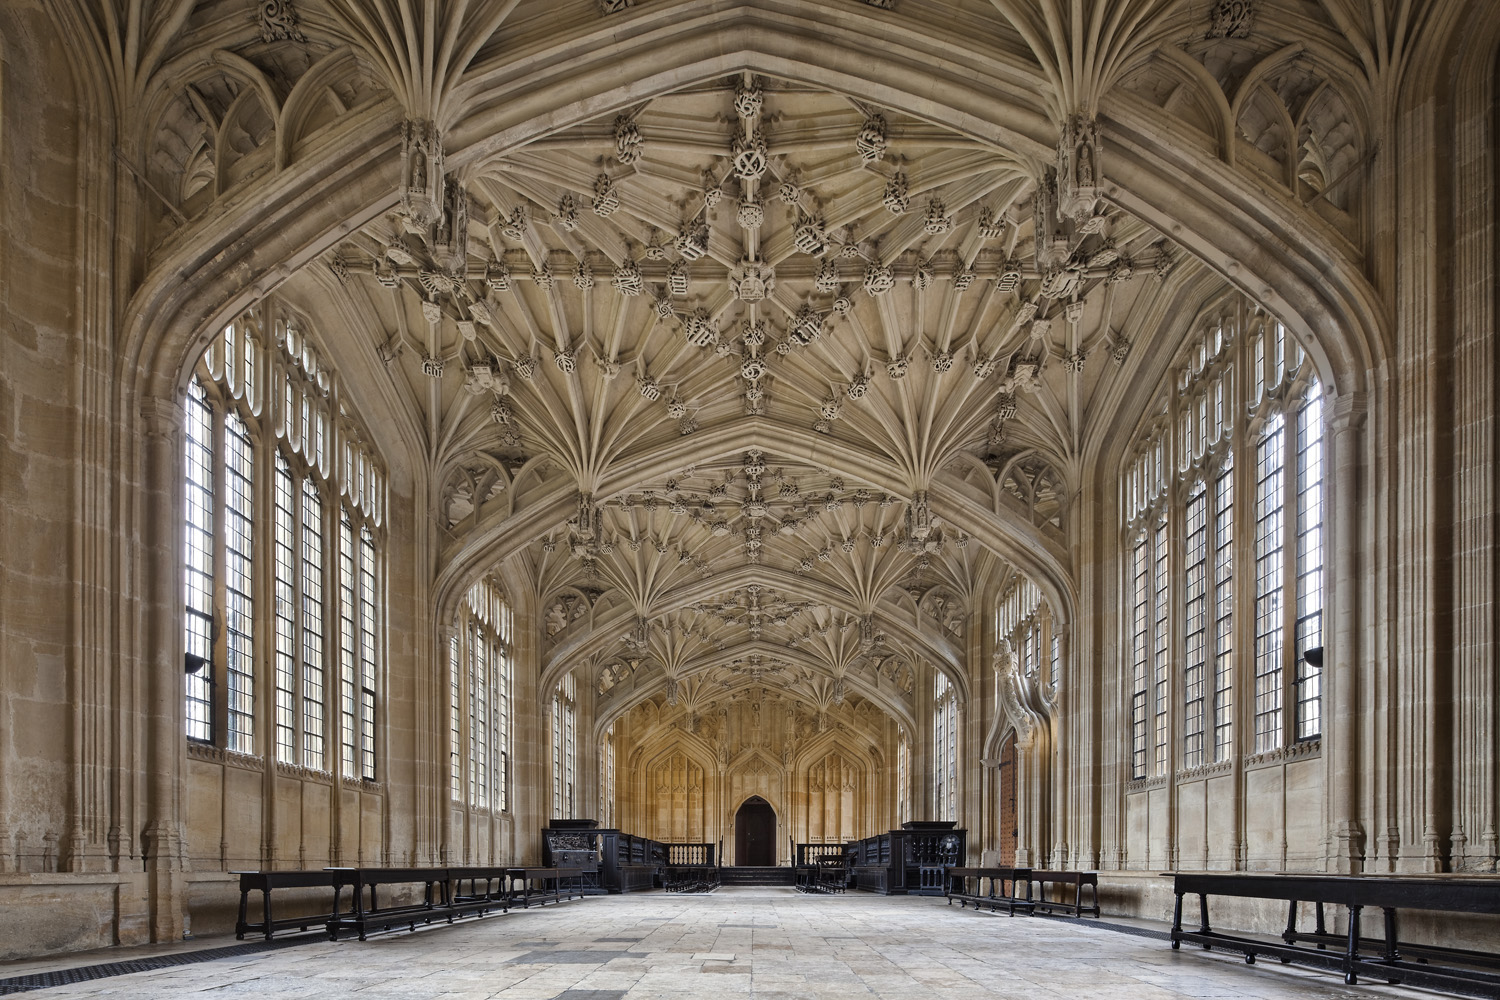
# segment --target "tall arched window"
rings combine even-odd
[[[958,781],[957,748],[957,694],[947,677],[939,671],[935,676],[933,711],[933,818],[940,820],[953,820],[957,818],[957,789]]]
[[[1033,680],[1039,685],[1055,687],[1060,666],[1060,648],[1059,637],[1053,628],[1051,611],[1042,598],[1041,591],[1032,581],[1022,578],[1013,585],[999,603],[995,613],[996,635],[1007,642],[1015,659],[1017,671],[1021,677]]]
[[[1282,325],[1238,301],[1202,323],[1163,391],[1155,416],[1142,431],[1122,485],[1125,521],[1122,585],[1124,672],[1128,686],[1130,777],[1144,779],[1229,761],[1233,754],[1266,754],[1321,735],[1321,705],[1323,457],[1322,388],[1305,353]],[[1252,730],[1235,734],[1235,703],[1246,704]],[[1173,732],[1173,698],[1182,707]],[[1249,614],[1235,616],[1237,598]]]
[[[280,763],[370,780],[376,778],[376,693],[384,631],[378,617],[380,568],[377,537],[384,486],[357,430],[341,409],[336,380],[292,322],[267,320],[265,310],[227,325],[205,353],[190,383],[185,404],[185,541],[186,734],[194,744],[216,745],[246,755],[271,755]],[[336,769],[329,750],[335,734],[343,750]],[[336,449],[345,455],[342,464],[326,461]],[[255,600],[266,586],[270,602]],[[271,692],[263,708],[261,692]]]
[[[552,722],[553,818],[573,818],[575,805],[576,767],[576,733],[577,691],[574,676],[570,671],[560,682],[553,699]]]
[[[910,819],[911,782],[911,744],[906,732],[903,728],[898,736],[897,756],[896,821],[898,825]]]
[[[600,748],[600,764],[599,809],[597,815],[600,825],[607,828],[614,826],[615,807],[616,753],[614,738],[614,727],[610,726],[604,733]]]
[[[513,702],[513,613],[499,588],[487,578],[470,588],[460,614],[460,621],[450,640],[451,788],[453,798],[477,809],[508,810]]]

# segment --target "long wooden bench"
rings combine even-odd
[[[1018,911],[1029,914],[1033,913],[1036,905],[1031,892],[1033,870],[1029,868],[1009,867],[954,867],[947,870],[946,896],[950,905],[956,899],[964,906],[971,902],[977,909],[986,905],[993,913],[1003,907],[1012,917]],[[969,891],[970,880],[974,881],[974,892]],[[984,884],[988,879],[989,891],[984,892]]]
[[[510,899],[509,888],[509,867],[472,866],[468,867],[453,867],[448,869],[448,906],[456,916],[471,914],[482,916],[497,909],[503,912],[508,911]]]
[[[275,932],[295,929],[305,931],[315,927],[325,929],[330,921],[336,917],[338,908],[338,890],[351,882],[344,870],[274,871],[233,872],[239,876],[240,896],[235,934],[242,941],[247,933],[263,934],[265,940],[272,940]],[[327,909],[292,917],[277,917],[273,915],[272,892],[276,890],[320,888],[329,890]],[[248,903],[250,892],[261,892],[261,919],[255,923],[248,919]]]
[[[418,923],[426,924],[440,918],[451,922],[455,912],[449,904],[449,868],[356,868],[328,870],[347,873],[345,884],[350,886],[350,908],[346,913],[339,908],[343,885],[335,889],[334,917],[327,922],[329,938],[336,941],[341,930],[354,930],[363,942],[369,931],[404,926],[413,931]],[[381,907],[379,890],[383,887],[417,884],[423,885],[422,901]]]
[[[1224,873],[1173,873],[1175,902],[1171,940],[1174,950],[1184,941],[1243,952],[1247,963],[1253,963],[1258,955],[1273,955],[1283,962],[1300,962],[1342,972],[1347,984],[1355,985],[1362,974],[1390,982],[1500,997],[1500,975],[1471,967],[1500,965],[1500,944],[1487,951],[1407,944],[1399,940],[1397,911],[1410,910],[1500,915],[1500,876],[1343,876]],[[1227,934],[1211,930],[1208,909],[1209,895],[1287,901],[1289,909],[1288,924],[1280,942]],[[1347,913],[1347,934],[1330,935],[1321,924],[1311,933],[1296,928],[1298,903],[1344,906]],[[1373,908],[1382,911],[1384,930],[1376,955],[1361,954],[1372,945],[1361,934],[1362,911]],[[1182,928],[1183,897],[1189,895],[1199,896],[1200,927],[1195,931]],[[1342,942],[1342,952],[1328,950],[1329,943]],[[1313,940],[1318,947],[1305,947],[1298,941]],[[1408,954],[1427,961],[1407,961]]]
[[[564,890],[568,899],[583,895],[583,873],[581,869],[552,867],[509,867],[507,871],[510,901],[514,902],[519,897],[523,908],[528,908],[534,898],[543,906],[549,899],[554,902],[562,902]]]
[[[1096,917],[1100,916],[1097,872],[1032,870],[1030,881],[1039,888],[1033,897],[1034,906],[1037,910],[1068,913],[1081,918],[1086,912]],[[1047,898],[1047,885],[1067,885],[1073,888],[1072,901]],[[1083,890],[1086,886],[1090,888],[1091,905],[1085,907]]]
[[[718,866],[704,865],[670,865],[663,870],[663,887],[667,892],[698,893],[708,892],[720,885],[720,870]]]
[[[804,893],[842,893],[846,891],[851,879],[851,870],[845,863],[843,856],[823,856],[797,866],[794,875],[795,888]]]

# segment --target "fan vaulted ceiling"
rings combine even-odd
[[[358,368],[380,358],[379,404],[404,432],[432,513],[440,605],[487,572],[534,609],[543,647],[542,689],[577,668],[606,700],[600,717],[713,675],[718,690],[794,676],[907,712],[913,666],[927,662],[964,684],[954,667],[974,655],[970,615],[1025,576],[1065,603],[1072,588],[1073,504],[1099,442],[1145,402],[1138,376],[1157,382],[1191,312],[1225,286],[1197,259],[1118,206],[1136,203],[1099,139],[1101,105],[1125,110],[1120,120],[1261,189],[1294,194],[1327,241],[1358,256],[1363,128],[1347,97],[1382,77],[1367,39],[1395,31],[1348,0],[1200,6],[1168,0],[950,0],[925,5],[467,2],[419,9],[401,0],[268,3],[256,8],[260,32],[231,0],[172,5],[174,19],[121,22],[146,40],[173,35],[167,84],[145,92],[157,117],[146,160],[161,251],[173,253],[205,212],[352,135],[377,136],[390,185],[362,201],[395,207],[351,231],[315,264],[283,273],[282,295],[328,339],[361,338]],[[759,72],[703,74],[690,49],[730,17],[772,49],[820,30],[814,10],[890,66],[949,51],[953,72],[981,73],[999,96],[992,133],[870,103],[868,96]],[[574,50],[569,79],[596,88],[616,45],[653,32],[683,33],[681,49],[662,46],[656,97],[613,95],[511,122],[496,107],[525,105],[530,62]],[[1057,138],[1021,135],[1050,119]]]
[[[546,526],[500,574],[524,573],[536,588],[550,663],[543,677],[578,667],[621,707],[655,692],[675,702],[688,679],[711,671],[722,693],[742,684],[803,684],[834,704],[856,690],[895,710],[909,699],[913,663],[955,671],[966,655],[966,617],[980,582],[1013,573],[1004,558],[935,512],[929,489],[944,482],[1057,546],[1091,399],[1132,349],[1124,330],[1129,312],[1158,291],[1177,256],[1155,231],[1100,204],[1072,216],[1059,212],[1055,188],[1037,189],[1038,165],[926,122],[844,96],[746,72],[667,95],[551,135],[467,170],[443,192],[428,181],[444,169],[428,134],[408,124],[402,206],[344,243],[332,265],[371,316],[382,356],[431,421],[444,475],[437,517],[452,539],[565,483],[579,491],[572,518]],[[647,458],[709,429],[754,419],[828,439],[826,462],[771,432],[730,453],[698,454],[665,470],[631,475]]]

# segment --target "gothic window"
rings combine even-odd
[[[1257,755],[1319,736],[1321,725],[1321,660],[1323,591],[1323,514],[1322,389],[1304,352],[1283,326],[1240,303],[1201,328],[1163,392],[1156,417],[1145,430],[1121,485],[1127,520],[1123,555],[1123,669],[1128,687],[1130,768],[1133,779],[1168,775],[1175,756],[1187,770],[1228,760],[1234,752]],[[1250,569],[1243,578],[1248,615],[1235,619],[1236,540]],[[1247,707],[1251,729],[1236,741],[1233,710],[1237,699]],[[1249,498],[1242,509],[1235,504],[1236,492]],[[1169,710],[1174,703],[1182,709],[1177,720]]]
[[[1167,692],[1169,677],[1167,585],[1167,523],[1163,516],[1152,518],[1139,532],[1128,554],[1128,601],[1129,629],[1127,644],[1131,682],[1130,696],[1132,775],[1137,778],[1165,773],[1168,711]]]
[[[340,521],[339,568],[340,608],[340,707],[342,722],[341,761],[346,774],[358,773],[364,778],[373,780],[375,776],[375,693],[379,626],[376,591],[376,549],[373,534],[367,525],[356,526],[346,507]]]
[[[460,613],[459,627],[450,640],[451,788],[453,796],[473,808],[506,811],[510,778],[513,665],[513,614],[497,586],[487,579],[471,587]]]
[[[1315,380],[1310,387],[1306,402],[1298,409],[1296,417],[1296,472],[1298,488],[1296,518],[1296,591],[1295,662],[1297,666],[1296,737],[1299,741],[1321,735],[1321,673],[1323,588],[1323,555],[1322,530],[1323,514],[1322,403]]]
[[[186,693],[186,721],[188,738],[209,743],[213,738],[213,705],[212,650],[214,627],[214,527],[215,523],[214,480],[214,411],[206,397],[202,383],[195,377],[189,387],[186,412],[185,555],[185,625],[188,666]]]
[[[934,818],[941,820],[957,819],[957,786],[958,782],[957,753],[957,692],[943,673],[937,671],[934,691],[933,730]]]
[[[1214,551],[1213,579],[1214,637],[1214,698],[1213,702],[1214,740],[1213,761],[1229,760],[1232,747],[1234,628],[1234,479],[1233,452],[1228,452],[1221,470],[1213,482],[1213,529]]]
[[[1183,671],[1185,711],[1183,760],[1186,767],[1196,767],[1204,764],[1204,743],[1206,723],[1205,673],[1207,654],[1207,585],[1208,541],[1207,493],[1201,481],[1192,486],[1185,510],[1186,533],[1184,578],[1186,643]]]
[[[258,318],[249,316],[226,327],[202,358],[187,393],[185,420],[185,636],[189,670],[185,690],[185,733],[193,742],[215,744],[245,755],[273,754],[275,760],[320,771],[333,771],[327,752],[334,720],[345,751],[340,774],[374,779],[375,694],[382,634],[375,618],[378,547],[374,530],[383,485],[347,421],[330,421],[328,397],[337,391],[309,344],[284,322],[276,322],[278,351],[263,348]],[[341,561],[340,534],[328,529],[329,517],[339,515],[363,541],[357,561],[364,586],[329,593],[336,580],[328,575]],[[332,697],[330,652],[336,648],[358,661],[364,697],[353,710],[338,713]],[[337,446],[346,456],[338,471],[330,468],[327,458]],[[361,477],[355,489],[346,472],[357,468]],[[278,393],[261,394],[261,384],[281,386]],[[264,747],[257,742],[257,729],[267,734]],[[271,600],[255,601],[264,586]],[[342,504],[328,496],[343,491]],[[268,639],[264,656],[257,644]]]
[[[1255,448],[1254,519],[1255,596],[1254,671],[1255,752],[1272,750],[1280,744],[1282,735],[1282,691],[1283,573],[1282,524],[1284,517],[1282,494],[1284,435],[1282,414],[1272,414]]]
[[[301,703],[303,730],[303,765],[316,770],[325,770],[324,753],[325,718],[324,671],[323,555],[325,542],[323,529],[322,502],[317,489],[310,478],[302,479],[302,596],[301,607],[302,629],[302,672]]]
[[[1168,686],[1170,678],[1169,639],[1169,618],[1168,527],[1164,516],[1154,530],[1152,561],[1152,586],[1153,620],[1152,631],[1154,683],[1152,697],[1154,721],[1154,774],[1165,774],[1168,768],[1169,756],[1167,747],[1169,710]]]
[[[601,826],[608,828],[614,826],[614,813],[616,769],[614,727],[610,726],[604,733],[600,751],[600,795],[599,808],[597,816]]]
[[[911,750],[910,743],[904,730],[899,735],[897,750],[897,786],[896,819],[898,824],[909,820]]]
[[[228,746],[245,753],[254,753],[254,695],[255,691],[253,574],[252,570],[254,523],[252,450],[248,429],[239,415],[231,410],[224,415],[224,537],[226,664],[228,680]]]
[[[277,450],[273,481],[274,525],[275,627],[276,731],[278,760],[293,764],[297,758],[297,709],[295,701],[298,669],[297,624],[297,598],[296,521],[298,510],[294,500],[294,480],[285,456]]]
[[[999,602],[996,614],[996,635],[1007,642],[1015,658],[1017,673],[1021,678],[1055,687],[1060,667],[1060,637],[1054,630],[1050,609],[1043,600],[1040,589],[1030,580],[1021,578]]]
[[[553,699],[552,721],[553,818],[572,818],[575,802],[576,762],[576,683],[571,671],[560,683]]]

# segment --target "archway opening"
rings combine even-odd
[[[999,813],[998,836],[999,864],[1014,865],[1018,841],[1017,770],[1016,738],[1013,731],[1003,742],[999,762]]]
[[[741,805],[735,816],[735,866],[753,866],[757,867],[774,866],[777,825],[775,810],[767,801],[758,796],[752,796]]]

